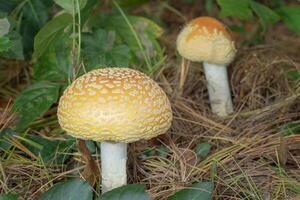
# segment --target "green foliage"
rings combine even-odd
[[[269,25],[273,24],[279,20],[280,18],[273,10],[266,6],[262,4],[258,3],[254,1],[250,1],[250,5],[252,9],[258,17],[263,28],[263,30],[267,30],[266,29]]]
[[[43,80],[56,82],[60,81],[64,81],[66,82],[72,79],[72,66],[71,43],[71,39],[65,32],[62,36],[61,34],[59,39],[58,37],[55,42],[49,45],[49,48],[39,57],[34,65],[33,70],[33,78],[39,81]]]
[[[28,1],[25,1],[25,3],[22,8],[22,12],[19,14],[22,15],[22,21],[20,29],[20,32],[22,36],[22,41],[24,49],[24,53],[28,56],[30,56],[32,52],[33,44],[33,39],[36,34],[39,30],[46,22],[48,19],[48,11],[47,6],[49,5],[46,0],[32,0]]]
[[[150,200],[150,196],[145,192],[145,188],[144,185],[138,184],[128,184],[130,185],[123,186],[112,190],[100,196],[97,200]]]
[[[223,17],[236,17],[242,20],[252,20],[255,13],[256,17],[257,16],[262,27],[262,31],[264,31],[271,25],[275,23],[280,20],[281,20],[292,30],[296,33],[300,35],[300,8],[295,6],[285,6],[283,2],[279,2],[270,4],[276,7],[271,8],[257,1],[253,0],[238,0],[240,1],[232,0],[216,0],[221,9],[220,16]]]
[[[42,195],[39,200],[80,200],[92,200],[93,194],[92,188],[91,188],[89,184],[81,179],[73,179],[62,182],[56,184]]]
[[[292,71],[288,71],[286,74],[287,78],[292,81],[299,81],[300,79],[300,71],[298,70],[290,70]]]
[[[211,145],[208,143],[201,143],[197,145],[195,151],[198,156],[202,158],[208,157],[206,156],[210,153],[211,149]]]
[[[79,8],[82,9],[84,8],[87,2],[87,0],[55,0],[53,1],[67,11],[71,13],[75,12],[76,14],[77,10],[76,7],[77,5],[77,1],[79,4]]]
[[[0,195],[0,200],[18,200],[18,195],[12,194],[4,194]]]
[[[7,52],[12,46],[12,44],[8,37],[0,37],[0,53],[3,52]]]
[[[288,136],[296,134],[300,134],[300,122],[295,121],[295,122],[288,123],[284,125],[281,127],[280,127],[279,131],[280,135],[284,136]]]
[[[22,39],[18,31],[16,31],[16,24],[9,17],[5,17],[1,19],[0,20],[0,55],[7,58],[22,59],[24,58],[23,52],[23,48]]]
[[[77,1],[70,0],[66,1],[58,0],[54,2],[64,9],[62,13],[54,17],[48,22],[47,9],[54,3],[45,0],[41,1],[33,0],[24,3],[20,11],[11,16],[17,16],[30,8],[31,12],[25,14],[22,22],[33,23],[28,27],[39,30],[34,38],[34,54],[35,61],[33,69],[33,77],[37,82],[30,86],[18,95],[13,109],[20,114],[20,118],[17,125],[17,130],[23,130],[33,121],[42,115],[50,108],[52,104],[57,102],[58,96],[61,86],[66,85],[78,75],[82,74],[84,70],[79,65],[80,60],[84,60],[84,66],[87,71],[104,66],[112,66],[133,67],[137,65],[143,67],[146,60],[148,72],[155,71],[151,69],[150,59],[155,59],[162,56],[162,52],[156,39],[162,32],[161,28],[152,21],[142,17],[126,16],[121,10],[121,14],[109,14],[104,17],[101,13],[101,18],[106,18],[99,23],[98,15],[90,15],[91,11],[98,5],[96,1],[76,0]],[[24,49],[29,48],[24,42],[24,37],[31,37],[33,33],[26,33],[26,27],[21,23],[20,36],[15,27],[13,22],[8,33],[5,37],[0,39],[0,49],[2,56],[13,58],[23,58],[23,47],[19,45],[25,44]],[[13,11],[17,4],[11,4],[6,2],[1,5],[6,13]],[[8,22],[11,22],[5,18],[2,23],[6,24],[2,32],[7,33]],[[78,10],[78,5],[83,13],[82,21],[78,21],[80,17],[80,12],[73,12]],[[84,31],[82,24],[86,25]],[[15,51],[19,48],[19,52]]]
[[[249,5],[249,0],[238,0],[240,1],[232,0],[217,0],[217,1],[221,8],[220,16],[225,17],[232,16],[237,17],[243,20],[248,20],[252,19],[253,15],[252,11]]]
[[[285,6],[281,6],[277,11],[280,16],[286,25],[292,30],[300,36],[300,7]]]
[[[8,140],[9,139],[14,136],[18,134],[16,133],[11,129],[7,128],[8,129],[3,129],[0,133],[0,151],[6,151],[12,146]]]
[[[128,16],[128,21],[122,16],[112,16],[107,19],[106,26],[109,29],[115,30],[117,33],[124,41],[130,48],[133,53],[137,58],[142,59],[148,59],[145,56],[149,59],[154,57],[158,52],[159,54],[161,50],[156,40],[154,40],[162,34],[162,29],[157,24],[150,20],[146,18],[137,16]],[[145,54],[147,55],[143,55],[143,51]],[[138,35],[138,37],[135,36]]]
[[[85,63],[87,71],[101,67],[109,66],[124,67],[129,67],[129,63],[131,58],[130,50],[127,45],[121,44],[116,44],[116,35],[114,31],[107,32],[107,31],[102,29],[98,29],[93,32],[93,34],[85,34],[83,37],[83,43],[82,47],[83,47],[82,53]]]
[[[70,157],[70,153],[75,145],[77,140],[69,138],[65,140],[51,140],[35,135],[31,135],[27,138],[29,139],[23,139],[25,146],[27,146],[29,150],[37,156],[40,156],[44,163],[48,164],[52,163],[57,164],[62,164]]]
[[[34,54],[37,58],[41,56],[47,51],[49,47],[59,41],[63,35],[64,31],[69,27],[71,27],[72,23],[72,16],[66,13],[58,16],[54,18],[50,21],[45,24],[40,30],[35,37],[34,42]]]
[[[195,183],[190,187],[182,190],[169,197],[168,200],[208,200],[212,199],[213,185],[213,183],[211,182],[198,182],[200,183]]]
[[[59,88],[60,88],[58,84],[43,82],[39,82],[34,84],[33,84],[28,87],[20,93],[16,99],[13,107],[15,112],[19,112],[19,119],[17,125],[17,130],[21,131],[25,129],[29,124],[31,122],[42,115],[45,112],[57,101],[59,93]]]

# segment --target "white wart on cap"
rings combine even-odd
[[[177,49],[180,55],[189,60],[196,62],[204,62],[225,65],[229,64],[233,60],[236,53],[236,50],[230,33],[227,29],[222,23],[215,19],[211,17],[198,17],[193,20],[184,27],[178,36],[176,44],[177,44]]]
[[[169,129],[172,119],[172,113],[170,104],[166,95],[157,83],[142,73],[128,68],[106,68],[92,71],[82,76],[73,82],[65,91],[59,102],[58,113],[58,118],[60,126],[71,135],[78,138],[87,139],[96,141],[133,142],[142,139],[148,139],[164,133]]]

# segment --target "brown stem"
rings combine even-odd
[[[92,186],[96,183],[100,176],[99,168],[98,167],[97,163],[93,158],[91,155],[91,154],[86,145],[84,140],[79,139],[77,147],[79,151],[82,155],[83,160],[86,162],[86,165],[82,173],[82,175],[86,181],[90,183],[91,187]]]

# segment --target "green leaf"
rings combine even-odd
[[[18,195],[12,194],[4,194],[0,195],[0,200],[18,200]]]
[[[65,35],[58,39],[58,40],[54,45],[50,45],[48,49],[42,56],[38,58],[37,62],[34,65],[33,76],[35,80],[61,81],[63,81],[68,82],[72,77],[72,68],[71,43],[71,39],[65,34]]]
[[[54,0],[54,2],[70,13],[73,13],[73,11],[79,12],[77,10],[76,4],[76,1],[78,1],[80,10],[84,8],[87,2],[87,0]]]
[[[190,187],[182,190],[169,197],[168,200],[211,200],[212,198],[213,187],[213,183],[211,182],[201,182],[199,183],[195,183]]]
[[[0,53],[3,52],[7,52],[12,46],[12,44],[8,37],[0,37]]]
[[[229,25],[228,28],[233,32],[241,33],[245,33],[245,29],[244,26],[234,25]]]
[[[22,7],[22,21],[16,23],[20,23],[21,26],[19,31],[22,36],[23,51],[25,56],[29,57],[32,54],[33,48],[34,37],[43,25],[47,22],[48,18],[48,9],[49,3],[46,2],[50,2],[52,1],[42,0],[26,0],[28,1],[24,1],[24,3]]]
[[[147,54],[150,59],[156,56],[161,53],[160,47],[156,40],[163,32],[162,28],[152,21],[146,18],[137,16],[127,16],[127,17],[135,32],[138,36],[145,53]],[[109,29],[115,30],[117,33],[128,46],[137,58],[142,59],[144,58],[141,52],[141,49],[133,33],[125,19],[121,16],[110,16],[106,21],[106,27]]]
[[[45,53],[39,58],[37,63],[35,65],[34,63],[33,71],[33,75],[34,79],[40,81],[42,80],[55,81],[63,80],[64,78],[64,74],[60,72],[59,66],[57,62],[56,56],[55,52],[51,51],[50,51],[46,53]]]
[[[250,0],[217,0],[217,2],[221,8],[220,16],[223,17],[229,17],[229,16],[241,18],[239,19],[243,20],[250,20],[253,16],[252,11],[250,7]]]
[[[300,78],[300,71],[298,70],[290,70],[292,71],[288,71],[286,74],[288,79],[294,81],[298,81]]]
[[[81,179],[73,179],[62,182],[56,184],[42,195],[39,200],[92,200],[93,196],[93,192],[92,189],[89,184]]]
[[[16,31],[11,31],[13,32],[9,32],[4,38],[6,39],[0,39],[0,43],[2,43],[0,46],[2,45],[6,46],[1,48],[4,49],[1,53],[1,56],[8,58],[17,59],[24,59],[23,51],[22,38],[18,32]]]
[[[300,130],[300,122],[292,122],[287,124],[286,124],[281,127],[280,126],[279,133],[283,136],[288,136],[296,134],[299,134]]]
[[[48,164],[52,163],[57,164],[63,164],[66,160],[70,158],[70,153],[73,149],[77,141],[73,138],[68,138],[64,140],[52,140],[36,135],[30,135],[28,139],[32,142],[36,143],[33,146],[32,143],[26,142],[26,140],[23,142],[27,148],[37,156],[40,156],[43,161],[44,162]]]
[[[260,3],[258,3],[254,1],[250,1],[251,8],[252,8],[255,13],[256,13],[259,18],[259,19],[264,31],[266,30],[267,26],[271,25],[272,24],[277,22],[280,18],[280,17],[278,14],[268,7]]]
[[[211,148],[211,144],[207,143],[201,143],[196,146],[196,150],[195,151],[198,156],[202,158],[208,157],[207,156],[210,152]]]
[[[83,46],[82,54],[86,65],[87,71],[97,68],[107,66],[124,67],[128,67],[131,56],[130,49],[125,45],[115,45],[115,32],[107,32],[103,29],[99,29],[90,34],[83,36],[83,40],[82,48]]]
[[[281,18],[288,27],[293,31],[300,36],[300,7],[292,6],[281,6],[277,11]]]
[[[214,0],[206,0],[205,3],[205,7],[206,11],[210,14],[208,15],[211,15],[213,10],[214,4]]]
[[[123,8],[128,7],[140,6],[149,2],[149,0],[117,0],[118,4]]]
[[[6,128],[7,129],[3,129],[0,133],[0,149],[1,151],[5,151],[9,149],[12,145],[9,143],[7,139],[9,139],[15,135],[17,135],[17,133],[15,133],[12,129]]]
[[[168,154],[168,148],[164,145],[160,145],[158,149],[157,150],[160,157],[166,158]]]
[[[145,192],[145,188],[144,185],[138,184],[131,184],[117,188],[105,193],[96,200],[150,200],[150,199],[149,195]]]
[[[0,37],[4,36],[5,35],[9,32],[10,26],[10,24],[7,18],[3,18],[1,19],[0,20]]]
[[[25,129],[30,123],[39,117],[51,107],[53,103],[57,102],[59,91],[59,85],[51,83],[42,82],[38,82],[29,86],[18,95],[15,101],[13,108],[15,112],[19,113],[19,119],[17,123],[17,130],[21,131]]]
[[[35,37],[34,42],[34,54],[37,58],[44,54],[51,44],[52,45],[59,40],[59,38],[63,36],[64,31],[72,24],[72,17],[70,14],[64,13],[54,18],[50,21],[45,24]]]

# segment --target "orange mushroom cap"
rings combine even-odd
[[[230,31],[219,21],[211,17],[198,17],[186,25],[182,30],[178,36],[177,41],[177,49],[180,55],[189,60],[199,62],[205,62],[224,65],[229,64],[234,58],[236,51],[231,35]]]

